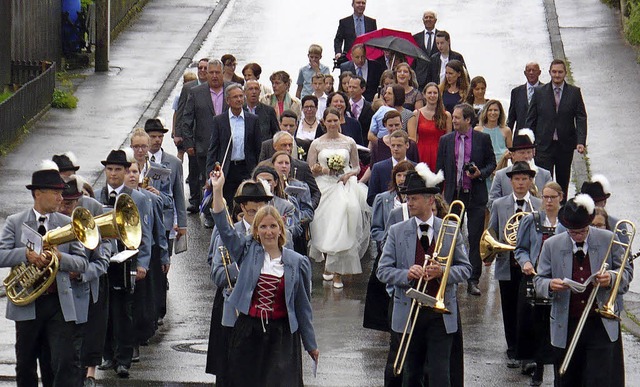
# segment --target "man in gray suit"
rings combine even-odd
[[[521,161],[514,164],[512,170],[506,173],[510,181],[513,193],[500,198],[492,203],[488,229],[498,236],[500,242],[507,243],[504,237],[504,230],[508,221],[515,213],[537,211],[542,203],[540,199],[530,195],[529,190],[533,182],[536,172],[532,170],[527,162]],[[501,303],[505,336],[507,344],[507,354],[508,360],[507,365],[510,369],[520,367],[520,361],[516,360],[517,305],[519,288],[522,276],[521,269],[514,257],[513,252],[504,252],[499,254],[496,260],[495,277],[499,282]]]
[[[72,343],[76,328],[77,312],[74,301],[69,272],[83,273],[89,268],[89,262],[85,254],[83,246],[76,241],[52,247],[49,251],[57,256],[59,261],[59,269],[52,285],[34,301],[26,305],[19,306],[7,301],[7,318],[16,322],[16,382],[18,386],[38,386],[37,359],[40,359],[42,375],[48,375],[53,386],[65,386],[81,384],[84,376],[74,360],[75,352]],[[33,207],[8,217],[0,234],[0,267],[13,267],[21,264],[34,265],[40,268],[47,266],[50,262],[52,256],[30,250],[22,241],[22,226],[25,224],[43,235],[49,230],[68,225],[70,218],[57,212],[62,200],[62,192],[65,186],[55,162],[47,160],[42,163],[40,170],[33,173],[31,184],[26,186],[31,192],[34,202]],[[41,362],[49,362],[44,367]]]
[[[511,160],[514,164],[521,161],[528,162],[536,174],[534,181],[538,193],[541,194],[544,187],[548,182],[553,180],[550,171],[535,165],[534,159],[535,151],[535,138],[533,133],[530,129],[524,128],[519,131],[514,138],[512,146],[508,149],[511,153]],[[510,180],[506,174],[512,170],[512,165],[496,171],[489,194],[488,208],[490,208],[493,202],[497,199],[512,193],[512,188]]]
[[[411,301],[405,294],[408,288],[415,286],[420,278],[429,281],[425,293],[434,297],[439,288],[443,270],[439,263],[431,262],[424,265],[426,259],[433,255],[437,236],[442,226],[442,220],[433,216],[434,195],[441,191],[435,186],[443,180],[425,168],[420,173],[413,171],[407,172],[405,187],[399,192],[406,195],[411,218],[390,227],[388,235],[378,267],[377,275],[381,282],[393,286],[394,301],[391,325],[393,332],[403,332],[409,313]],[[470,277],[472,269],[461,236],[458,234],[445,290],[444,303],[450,314],[441,314],[427,307],[419,313],[403,370],[403,385],[410,386],[421,385],[423,378],[428,378],[430,386],[450,386],[450,360],[453,337],[458,330],[458,308],[456,298],[457,284],[465,281]],[[451,245],[451,240],[445,240],[443,246]],[[424,374],[428,368],[428,375]]]
[[[208,62],[208,83],[191,88],[185,106],[182,118],[178,125],[183,137],[183,145],[190,158],[193,157],[197,160],[198,174],[190,177],[190,211],[195,212],[201,200],[201,193],[206,177],[206,161],[213,125],[213,117],[226,111],[227,105],[224,94],[224,87],[222,71],[224,66],[219,60],[213,59]]]
[[[567,230],[548,239],[543,245],[538,264],[537,276],[533,278],[537,295],[552,299],[550,327],[551,344],[561,352],[554,367],[557,386],[569,386],[590,385],[599,386],[610,385],[614,372],[619,366],[613,364],[614,352],[614,343],[620,336],[619,322],[614,319],[608,319],[591,312],[586,320],[581,336],[565,374],[561,377],[557,371],[564,358],[565,350],[573,337],[578,323],[595,284],[599,284],[595,302],[591,310],[606,303],[610,295],[609,286],[614,283],[621,265],[622,247],[614,243],[611,249],[608,248],[614,236],[611,231],[589,227],[595,215],[595,206],[593,201],[588,195],[580,194],[569,200],[558,212],[558,220]],[[594,273],[599,272],[603,262],[608,264],[607,270],[597,275],[583,293],[574,293],[564,280],[569,279],[582,283]],[[622,310],[621,295],[628,285],[628,277],[625,272],[618,294],[615,307],[617,313]]]

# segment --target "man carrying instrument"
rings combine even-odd
[[[415,286],[421,278],[429,283],[417,290],[435,297],[441,285],[440,280],[444,270],[439,263],[431,260],[443,222],[432,214],[434,195],[441,191],[435,186],[443,180],[441,174],[434,174],[423,164],[416,167],[416,171],[408,171],[404,188],[399,192],[406,195],[409,211],[413,218],[396,224],[390,227],[377,272],[379,280],[394,287],[394,302],[391,327],[394,332],[407,332],[408,328],[413,330],[413,338],[408,345],[403,372],[403,386],[408,387],[423,385],[422,381],[426,376],[430,386],[450,386],[450,360],[452,343],[454,334],[458,329],[456,292],[458,283],[466,281],[470,277],[472,269],[462,239],[456,229],[456,243],[449,271],[444,296],[444,303],[450,314],[441,314],[430,308],[410,307],[414,304],[405,293],[410,288]],[[411,314],[419,312],[415,326],[409,327],[407,322]],[[451,244],[451,240],[441,241],[443,245]],[[399,354],[401,359],[404,351],[401,347]],[[450,234],[442,238],[451,238]],[[453,227],[450,223],[445,227]]]
[[[499,282],[501,303],[505,336],[507,344],[507,367],[516,368],[520,366],[520,362],[516,358],[517,307],[518,301],[518,293],[522,275],[520,268],[514,257],[513,251],[515,247],[518,221],[511,220],[515,213],[537,211],[542,204],[540,199],[530,195],[529,191],[533,183],[536,174],[525,161],[519,161],[514,164],[510,171],[505,173],[511,181],[512,194],[500,198],[493,202],[491,209],[488,230],[499,237],[499,241],[513,247],[508,251],[503,251],[497,255],[495,271],[495,277]],[[509,241],[505,239],[505,230],[508,225],[513,231],[506,231],[513,239]],[[485,261],[485,265],[491,266],[491,261]]]
[[[569,200],[559,211],[558,220],[567,230],[548,239],[542,247],[538,265],[538,274],[534,279],[536,293],[543,297],[552,298],[551,321],[550,319],[551,344],[558,349],[560,354],[554,367],[557,386],[601,386],[610,385],[614,369],[613,360],[614,343],[620,335],[618,320],[602,318],[595,312],[595,308],[606,303],[612,289],[609,288],[615,281],[621,265],[622,247],[613,242],[618,240],[611,231],[595,228],[589,226],[595,215],[595,206],[593,201],[588,195],[580,194]],[[570,347],[569,339],[579,339],[565,373],[561,376],[559,372],[566,350]],[[569,287],[568,279],[584,284],[591,275],[597,273],[583,293],[576,292]],[[597,304],[589,305],[590,296],[595,284],[599,285],[596,296]],[[626,289],[627,276],[624,276],[616,292]],[[618,314],[620,309],[620,297],[618,294],[616,304]],[[583,325],[579,323],[584,311],[586,319]],[[581,335],[574,338],[575,333],[581,331]]]
[[[34,202],[32,208],[10,216],[6,220],[0,235],[0,267],[13,267],[20,264],[33,265],[42,268],[49,264],[54,254],[58,257],[59,265],[55,280],[38,298],[20,307],[12,302],[7,302],[7,318],[16,321],[16,386],[38,386],[37,359],[40,359],[44,385],[67,386],[80,384],[84,376],[74,360],[73,336],[76,329],[75,322],[77,318],[70,281],[69,272],[84,273],[89,265],[82,244],[75,241],[47,248],[40,254],[26,247],[22,240],[23,223],[44,236],[48,231],[69,224],[70,218],[57,212],[62,201],[62,192],[65,185],[54,162],[46,160],[42,164],[40,170],[33,173],[31,184],[26,186],[31,192]]]

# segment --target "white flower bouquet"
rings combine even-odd
[[[334,154],[328,158],[327,163],[329,170],[337,175],[342,174],[344,171],[345,166],[346,166],[344,157],[338,154]]]

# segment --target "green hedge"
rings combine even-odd
[[[629,12],[629,16],[625,28],[625,34],[629,42],[634,45],[640,45],[640,0],[634,0],[628,2]]]

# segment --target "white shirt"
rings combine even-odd
[[[35,215],[38,226],[38,228],[40,224],[39,219],[41,217],[45,217],[44,225],[47,231],[50,229],[49,226],[49,215],[47,214],[41,214],[34,208],[33,207],[33,211]]]
[[[417,235],[418,239],[420,239],[422,235],[419,226],[424,223],[428,224],[430,226],[427,232],[427,236],[428,236],[430,241],[433,241],[434,234],[434,230],[433,223],[434,225],[434,220],[433,213],[430,218],[425,221],[422,220],[417,217],[414,217],[415,221],[417,225]]]
[[[279,278],[283,277],[284,273],[284,266],[281,259],[283,257],[271,258],[270,256],[266,251],[265,254],[263,264],[261,271],[261,274],[267,274],[272,275]]]
[[[530,201],[530,195],[528,191],[525,196],[521,199],[525,200],[525,203],[522,208],[522,211],[534,211]],[[514,202],[520,199],[514,194],[516,193],[512,193],[513,198]],[[517,203],[514,203],[514,213],[519,208]],[[527,210],[527,206],[529,207],[528,210]]]
[[[391,156],[392,163],[392,167],[395,167],[399,162],[399,161],[392,157]],[[409,160],[405,157],[403,160],[399,160],[402,161],[404,161]]]
[[[115,190],[117,195],[119,195],[124,187],[125,185],[123,184],[120,186],[116,188],[114,188],[108,184],[107,183],[107,187],[108,193],[107,191],[107,196],[114,190]]]
[[[449,57],[447,54],[446,58],[442,53],[440,56],[441,61],[440,76],[440,81],[444,80],[445,78],[446,66],[449,61]]]
[[[250,224],[246,221],[244,217],[242,219],[243,224],[245,228],[245,235],[250,235],[251,233],[251,224]]]
[[[586,256],[588,252],[588,234],[587,237],[585,239],[583,247],[582,246],[582,250]],[[570,238],[572,245],[573,252],[574,254],[579,250],[577,246],[575,241],[571,238]],[[592,273],[593,271],[594,267],[593,269],[592,267]]]
[[[231,138],[232,142],[231,151],[231,161],[240,161],[245,159],[244,146],[245,126],[245,122],[244,109],[241,109],[239,115],[235,116],[230,108],[228,112],[231,131]]]
[[[148,152],[149,154],[149,161],[161,164],[162,157],[163,153],[162,154],[162,149],[160,149],[155,153]],[[152,157],[154,157],[154,160],[152,160]]]

